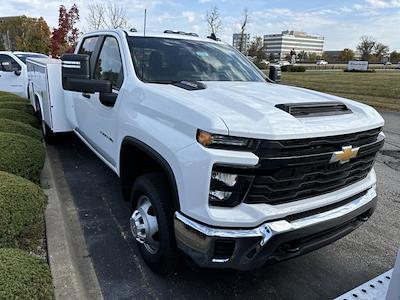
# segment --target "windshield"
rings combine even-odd
[[[43,54],[17,54],[16,56],[25,64],[26,64],[26,60],[28,57],[35,58],[46,58],[47,56]]]
[[[265,80],[257,69],[243,56],[238,51],[231,47],[226,45],[209,42],[166,38],[144,37],[128,37],[128,41],[132,58],[135,68],[137,76],[143,81],[148,82],[161,82],[198,81],[255,81],[260,82]]]

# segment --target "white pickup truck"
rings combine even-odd
[[[300,255],[328,244],[346,235],[367,220],[373,212],[377,203],[376,176],[373,167],[376,154],[384,142],[383,119],[373,108],[357,102],[309,90],[272,83],[246,58],[233,48],[221,42],[179,32],[166,31],[162,34],[148,34],[119,30],[96,31],[83,35],[74,53],[62,56],[62,70],[43,78],[60,78],[64,91],[62,97],[53,96],[51,105],[43,105],[42,93],[35,91],[34,107],[49,117],[43,120],[44,135],[50,140],[60,119],[63,123],[62,131],[72,131],[107,165],[120,177],[125,198],[132,203],[130,227],[144,260],[154,271],[165,274],[173,271],[180,253],[202,267],[247,270]],[[58,115],[50,110],[62,105]],[[43,112],[43,106],[49,107],[50,113]]]
[[[5,91],[13,93],[17,95],[25,98],[29,98],[30,96],[28,84],[28,79],[26,63],[26,59],[29,57],[34,58],[43,57],[48,57],[42,54],[29,52],[11,51],[0,51],[0,91]]]

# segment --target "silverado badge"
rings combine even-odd
[[[354,148],[351,146],[343,146],[341,151],[338,151],[334,152],[332,156],[330,161],[331,163],[340,161],[341,164],[349,162],[351,159],[356,157],[358,153],[359,149],[360,148]]]

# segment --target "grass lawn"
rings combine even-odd
[[[370,73],[349,73],[337,71],[307,71],[304,73],[296,73],[282,72],[282,83],[311,89],[359,101],[373,106],[377,109],[389,111],[400,111],[400,72],[395,71]]]

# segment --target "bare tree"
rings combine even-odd
[[[247,42],[247,38],[246,40],[244,39],[245,35],[246,28],[248,24],[249,15],[248,10],[246,7],[243,12],[243,16],[241,24],[240,40],[239,47],[239,51],[242,52],[247,49],[246,48],[245,42]]]
[[[222,22],[218,7],[216,6],[214,6],[211,10],[207,12],[206,16],[207,22],[210,28],[211,32],[211,34],[217,35],[220,31],[222,26]]]
[[[376,42],[374,38],[367,36],[362,36],[361,39],[360,43],[357,45],[357,49],[361,54],[363,60],[367,60],[369,59],[376,44]]]
[[[107,27],[116,29],[117,28],[123,28],[127,27],[128,23],[126,15],[126,8],[114,1],[109,1],[107,7],[107,16],[105,24],[106,23]]]
[[[88,6],[89,12],[87,19],[89,29],[94,30],[105,28],[110,28],[114,29],[119,28],[124,28],[128,27],[128,22],[126,14],[126,10],[123,6],[119,4],[114,0],[110,0],[108,1],[95,3],[89,2]]]
[[[97,3],[89,2],[88,5],[89,14],[86,20],[89,28],[89,30],[97,30],[103,28],[105,22],[105,18],[106,10],[104,3]]]

